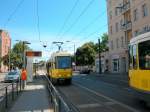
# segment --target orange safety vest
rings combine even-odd
[[[23,70],[21,74],[21,79],[23,80],[27,80],[27,75],[26,70]]]

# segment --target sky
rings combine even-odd
[[[16,40],[20,40],[23,41],[25,40],[30,42],[32,44],[28,45],[34,50],[39,50],[43,52],[43,58],[45,59],[50,57],[50,53],[51,53],[57,50],[57,46],[51,43],[54,41],[62,41],[64,42],[63,47],[64,50],[67,50],[72,53],[74,52],[74,44],[76,48],[80,46],[84,43],[90,41],[97,42],[98,37],[100,37],[103,33],[107,32],[107,17],[106,0],[0,0],[1,1],[0,12],[1,16],[0,17],[0,23],[1,29],[4,29],[8,31],[12,40],[12,47],[16,42]],[[43,45],[47,45],[46,49],[45,47],[44,49]],[[40,35],[39,37],[39,33],[40,31]],[[65,41],[70,41],[68,42]]]

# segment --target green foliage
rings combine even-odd
[[[91,42],[87,43],[86,43],[82,46],[77,49],[76,56],[76,64],[79,65],[90,65],[94,64],[95,55],[96,53],[93,47],[94,44]]]
[[[3,62],[3,64],[8,66],[9,65],[9,54],[10,56],[10,65],[12,66],[21,68],[23,64],[23,46],[22,42],[18,42],[20,43],[16,43],[13,47],[12,49],[8,54],[8,55],[6,55],[2,58]],[[31,50],[25,43],[24,48],[26,50]]]
[[[92,42],[88,42],[86,43],[77,49],[76,54],[76,64],[81,66],[86,65],[90,65],[94,64],[95,56],[97,52],[98,54],[99,50],[99,45],[97,42],[96,44]],[[108,34],[106,33],[104,33],[101,37],[100,52],[108,51],[108,45],[107,47],[108,41]]]
[[[13,52],[23,54],[23,42],[19,42],[14,45],[12,50]],[[25,45],[24,43],[24,50],[31,50],[26,43]]]
[[[108,45],[108,34],[106,33],[104,33],[101,37],[100,50],[100,52],[104,52],[109,50]],[[99,46],[97,42],[95,45],[95,49],[98,54],[99,51]]]
[[[107,51],[108,49],[108,34],[106,33],[104,33],[101,38],[102,38],[101,46],[103,50],[103,51]]]

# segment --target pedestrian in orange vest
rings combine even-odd
[[[23,90],[25,88],[26,84],[27,77],[27,73],[24,67],[22,70],[21,77]]]

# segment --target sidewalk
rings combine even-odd
[[[21,95],[17,100],[9,111],[10,112],[53,112],[52,105],[50,103],[47,89],[45,85],[46,85],[46,81],[44,80],[44,76],[41,75],[36,78],[38,79],[36,79],[31,83],[27,84],[27,85],[25,89],[21,94]]]

